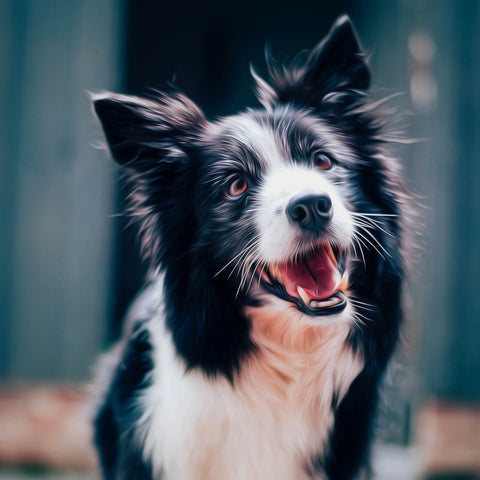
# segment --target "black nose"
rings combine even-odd
[[[292,198],[289,202],[286,209],[287,216],[295,223],[305,230],[313,231],[317,231],[328,223],[332,215],[332,203],[330,197],[325,194],[309,194],[307,195],[300,195]]]

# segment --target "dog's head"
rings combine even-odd
[[[399,269],[401,264],[398,253],[399,203],[394,169],[383,156],[380,121],[365,96],[370,82],[369,71],[350,21],[344,16],[334,25],[326,38],[311,52],[303,65],[289,68],[276,68],[271,65],[268,83],[253,72],[261,107],[210,123],[193,102],[180,93],[160,94],[150,100],[107,93],[94,97],[95,109],[101,121],[113,156],[126,170],[132,184],[130,213],[139,220],[143,248],[154,267],[161,265],[167,277],[167,312],[174,337],[191,365],[199,363],[209,370],[227,370],[238,364],[241,353],[252,347],[248,336],[249,320],[244,313],[243,306],[275,301],[300,312],[299,321],[320,324],[351,319],[353,310],[359,311],[358,296],[377,310],[379,276]],[[207,361],[195,359],[210,354]]]

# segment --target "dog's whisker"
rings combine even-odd
[[[364,268],[366,269],[366,263],[365,256],[362,248],[362,244],[365,248],[366,247],[362,240],[358,237],[357,233],[353,232],[353,237],[357,244],[359,248],[360,253],[362,258]]]
[[[229,275],[228,278],[230,278],[237,269],[240,274],[244,269],[245,267],[244,263],[245,264],[248,260],[249,256],[253,253],[257,245],[257,243],[254,244],[250,246],[250,248],[245,250],[242,255],[238,258]]]
[[[360,318],[358,313],[354,313],[352,317],[352,323],[356,329],[361,331],[363,326],[365,325],[365,322]]]
[[[360,302],[350,297],[349,300],[353,305],[359,308],[370,311],[374,311],[374,309],[373,305]]]
[[[253,264],[251,260],[247,263],[248,260],[244,262],[244,263],[241,270],[241,275],[240,273],[241,279],[239,285],[236,292],[235,298],[238,298],[239,294],[244,288],[248,282],[249,276],[253,279],[254,277],[254,273],[250,271],[250,270],[249,266]]]
[[[355,212],[350,212],[353,216],[372,217],[398,217],[398,215],[396,214],[387,214],[375,213]]]
[[[234,257],[218,271],[213,275],[213,278],[217,277],[219,275],[232,263],[240,256],[245,254],[245,251],[242,251]]]
[[[256,244],[259,240],[258,237],[254,237],[250,242],[245,248],[244,250],[243,250],[234,257],[225,265],[217,272],[213,275],[214,279],[216,277],[227,268],[230,264],[234,262],[237,258],[246,254],[248,254],[248,249],[252,247],[251,246]]]
[[[251,287],[252,283],[255,278],[255,273],[258,268],[262,262],[260,256],[257,256],[257,258],[252,266],[251,278],[249,284],[247,288],[247,291],[249,291]]]
[[[357,311],[354,314],[355,317],[361,319],[362,324],[369,323],[373,322],[372,321],[372,320]]]
[[[372,239],[378,246],[386,255],[391,257],[390,253],[389,253],[376,237],[373,235],[371,231],[365,228],[361,227],[360,227],[362,231],[363,232],[367,235],[372,238]],[[372,242],[373,241],[369,241],[372,247],[373,247],[380,253],[379,251]],[[382,254],[382,258],[386,259],[384,258]]]
[[[392,233],[388,231],[382,226],[380,222],[374,219],[366,217],[366,218],[360,217],[362,218],[355,218],[352,223],[355,225],[359,226],[363,226],[367,228],[376,228],[392,238],[396,238],[395,237]]]
[[[258,286],[260,286],[261,282],[261,280],[263,273],[267,267],[267,263],[262,261],[263,265],[259,273],[258,278]]]
[[[239,269],[240,281],[238,289],[237,288],[236,298],[238,297],[239,293],[245,286],[249,276],[254,277],[254,272],[250,272],[253,270],[252,265],[255,266],[254,264],[259,256],[259,252],[255,252],[254,248],[258,245],[258,241],[252,245],[252,246],[240,260],[236,266]],[[250,283],[251,286],[251,280]]]
[[[381,250],[379,250],[375,244],[370,240],[363,235],[363,234],[358,231],[357,230],[356,235],[359,237],[363,239],[366,244],[366,248],[368,248],[368,246],[371,246],[382,258],[382,259],[386,260]]]
[[[350,300],[356,303],[357,304],[366,306],[371,307],[373,307],[373,304],[367,302],[363,302],[352,296],[351,295]]]

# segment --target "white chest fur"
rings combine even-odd
[[[233,386],[224,378],[209,379],[199,371],[185,372],[184,364],[176,355],[169,335],[164,332],[161,319],[153,320],[149,327],[155,353],[152,385],[139,400],[145,410],[144,421],[138,431],[139,439],[145,446],[144,455],[152,461],[154,472],[167,480],[276,480],[307,479],[305,468],[313,454],[323,452],[334,420],[331,404],[334,393],[340,400],[362,368],[361,361],[344,345],[349,325],[343,322],[325,327],[313,327],[299,321],[297,312],[276,312],[266,307],[252,309],[248,312],[252,319],[252,338],[258,346],[258,352],[245,362]]]

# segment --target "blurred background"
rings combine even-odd
[[[420,216],[413,227],[422,230],[415,269],[407,294],[408,323],[403,346],[388,373],[374,457],[375,478],[384,480],[445,479],[480,479],[480,253],[480,32],[480,0],[308,0],[206,1],[164,2],[157,0],[0,0],[0,478],[13,479],[24,477],[96,478],[95,460],[89,445],[88,388],[96,358],[116,339],[125,308],[141,284],[145,270],[137,254],[135,235],[122,217],[122,182],[115,164],[94,146],[101,140],[100,128],[91,111],[87,91],[109,90],[140,94],[150,87],[162,88],[172,81],[203,107],[210,119],[255,104],[249,70],[249,61],[264,75],[264,48],[267,44],[278,59],[292,58],[297,52],[315,46],[340,13],[351,15],[372,66],[375,99],[401,92],[391,103],[405,115],[406,135],[424,140],[397,150],[409,189],[416,194]]]

